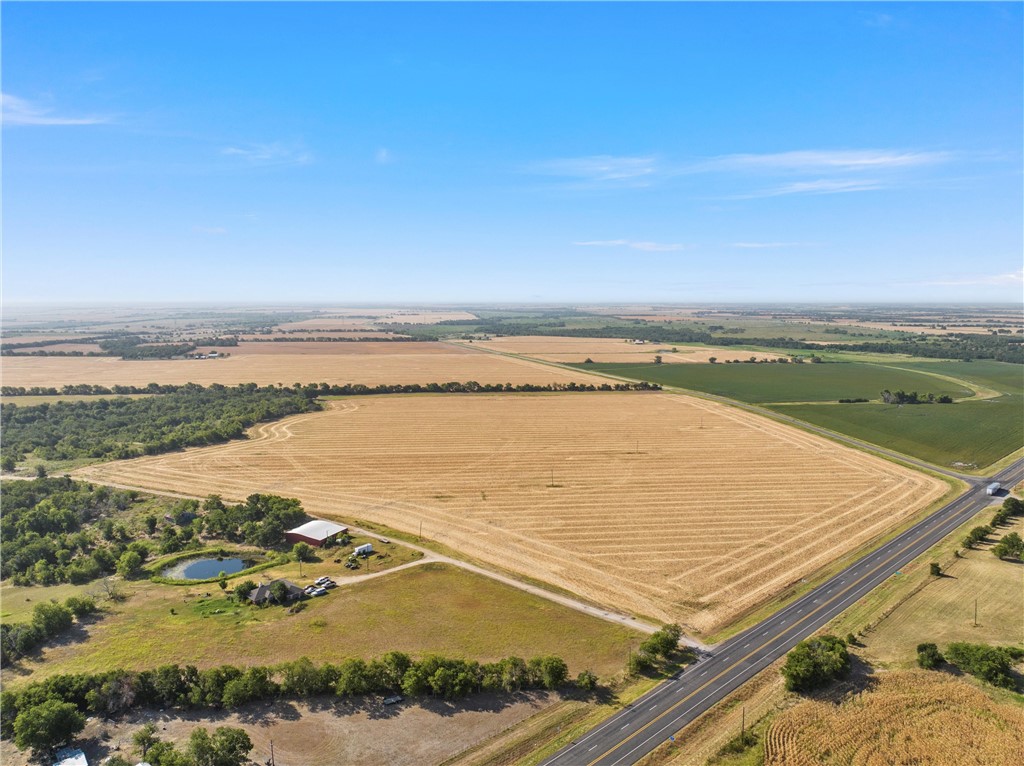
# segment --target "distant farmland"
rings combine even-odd
[[[874,538],[944,495],[945,483],[752,414],[679,394],[578,394],[364,397],[333,402],[328,410],[259,427],[250,441],[92,467],[81,474],[110,482],[203,495],[218,492],[233,498],[262,490],[301,498],[311,513],[347,520],[366,519],[438,540],[466,554],[573,591],[600,603],[660,619],[683,621],[693,629],[711,632],[841,555]]]
[[[474,380],[480,383],[544,384],[554,382],[608,382],[592,376],[527,360],[500,356],[440,343],[247,343],[238,348],[223,349],[232,355],[227,359],[130,361],[109,357],[0,357],[4,385],[19,387],[60,387],[67,384],[126,385],[144,386],[150,383],[179,384],[190,382],[206,385],[217,383],[228,385],[252,382],[262,385],[325,382],[334,384],[359,383],[368,385],[460,381]]]
[[[660,365],[646,364],[578,364],[573,367],[709,393],[751,403],[788,402],[834,402],[841,398],[879,399],[882,389],[914,391],[921,393],[947,394],[956,398],[973,395],[973,391],[968,387],[918,372],[864,363],[795,364],[740,364]]]
[[[860,363],[811,364],[649,365],[574,365],[582,369],[611,373],[618,376],[692,389],[766,406],[785,415],[943,466],[987,466],[1024,446],[1024,369],[1019,365],[986,361],[971,362],[939,361],[887,365]],[[955,398],[971,397],[953,404],[885,405],[877,401],[882,388],[947,394]],[[839,398],[867,398],[875,401],[859,404],[837,404]]]

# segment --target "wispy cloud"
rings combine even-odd
[[[630,249],[648,252],[669,252],[687,249],[688,245],[677,243],[662,243],[647,241],[635,241],[622,239],[612,240],[584,241],[572,243],[576,246],[587,247],[624,247]]]
[[[230,146],[222,149],[220,154],[237,157],[252,165],[271,166],[296,165],[306,165],[311,163],[313,159],[312,153],[300,146],[288,145],[277,142],[271,143],[259,143],[242,146]]]
[[[375,153],[375,161],[379,164],[390,164],[394,162],[394,158],[390,151],[384,147],[380,147]]]
[[[993,275],[965,275],[961,277],[950,277],[920,282],[919,284],[933,286],[971,286],[988,285],[993,286],[1024,285],[1024,269],[1015,272]]]
[[[733,154],[716,157],[690,165],[687,172],[726,171],[766,171],[799,173],[871,171],[940,164],[949,161],[953,155],[949,152],[935,152],[866,149],[862,150],[807,150],[757,154]]]
[[[55,114],[53,109],[3,92],[0,96],[2,103],[2,121],[5,126],[63,126],[103,124],[111,121],[109,117],[92,115],[88,116],[71,116]]]
[[[532,163],[525,168],[528,173],[562,178],[579,185],[598,186],[646,186],[658,172],[657,160],[650,156],[627,156],[595,155],[573,158],[561,158]]]
[[[752,199],[774,197],[790,195],[809,195],[832,194],[868,191],[885,188],[886,184],[876,179],[817,179],[819,180],[793,182],[748,193],[734,195],[732,199]]]

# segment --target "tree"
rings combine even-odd
[[[138,731],[132,737],[132,741],[142,760],[145,761],[148,752],[151,747],[159,741],[156,735],[157,728],[154,723],[148,722]]]
[[[710,356],[708,360],[710,364],[715,364],[717,361],[717,357],[713,356]]]
[[[557,689],[565,683],[568,677],[568,669],[566,663],[560,658],[556,656],[546,656],[540,659],[540,680],[545,689],[552,690]]]
[[[36,478],[43,479],[47,477],[47,471],[44,465],[40,464],[36,466]]]
[[[53,602],[45,602],[34,605],[31,622],[38,628],[45,637],[53,637],[70,628],[73,621],[73,616],[71,610],[64,606]]]
[[[14,457],[10,455],[4,455],[0,460],[0,469],[4,472],[13,472],[16,468],[16,461]]]
[[[233,592],[236,599],[240,602],[245,601],[256,587],[256,583],[251,580],[246,580],[235,586]]]
[[[287,585],[283,581],[279,580],[274,582],[270,586],[270,596],[278,604],[283,605],[288,602],[289,592]]]
[[[583,670],[578,675],[575,683],[578,688],[584,691],[592,691],[596,688],[598,680],[596,675],[591,670]]]
[[[144,522],[147,533],[151,535],[155,533],[157,526],[158,521],[156,516],[152,514],[145,516]]]
[[[195,766],[243,766],[253,746],[247,734],[241,729],[230,727],[218,727],[211,737],[205,728],[194,729],[190,737],[188,747],[188,754]]]
[[[1013,532],[1002,537],[998,543],[993,547],[992,551],[994,555],[1001,559],[1021,559],[1024,555],[1024,541],[1018,533]]]
[[[136,551],[128,550],[118,559],[117,571],[124,579],[130,579],[138,574],[141,568],[142,562],[142,558]]]
[[[298,542],[294,544],[292,551],[296,561],[303,562],[308,562],[314,560],[314,552],[312,546],[304,542]]]
[[[936,562],[930,562],[930,572],[931,576],[937,577],[941,576],[942,572],[940,564]]]
[[[662,356],[660,355],[655,355],[654,358],[654,364],[658,365],[662,364],[663,360]]]
[[[849,656],[843,639],[830,635],[824,635],[799,642],[789,654],[781,671],[786,680],[786,688],[791,691],[807,691],[825,685],[849,671]]]
[[[943,656],[934,643],[922,643],[917,646],[917,661],[919,666],[925,669],[933,669],[945,661]]]
[[[49,699],[36,706],[30,707],[18,713],[14,723],[15,744],[21,749],[31,749],[39,754],[43,754],[67,743],[85,727],[85,719],[74,704],[60,701],[56,699]]]

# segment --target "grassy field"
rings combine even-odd
[[[995,699],[972,682],[937,672],[905,671],[880,674],[865,691],[837,705],[828,701],[806,700],[779,715],[768,729],[764,745],[765,766],[798,766],[804,764],[845,764],[849,766],[920,763],[989,766],[1024,762],[1024,746],[1018,732],[1024,731],[1024,706]]]
[[[826,405],[772,405],[774,411],[925,460],[940,466],[967,467],[975,466],[981,468],[1024,446],[1024,397],[1018,396],[960,402],[953,405],[928,405],[904,406],[872,404]]]
[[[709,393],[751,403],[796,402],[834,402],[841,398],[858,398],[879,399],[882,389],[926,392],[961,397],[973,395],[971,389],[951,382],[916,372],[860,363],[826,364],[661,364],[612,364],[572,365],[577,368]]]
[[[607,679],[623,670],[630,648],[639,644],[642,635],[457,568],[437,563],[428,563],[373,579],[339,586],[326,596],[310,600],[306,609],[292,616],[279,607],[260,609],[229,602],[215,585],[188,587],[142,582],[131,585],[131,598],[110,608],[112,612],[88,628],[89,638],[45,649],[42,662],[21,662],[21,673],[11,678],[34,680],[54,673],[95,672],[115,667],[143,669],[166,663],[193,664],[197,666],[272,664],[307,656],[317,662],[337,662],[347,657],[371,658],[392,649],[416,654],[437,653],[487,661],[510,655],[559,654],[574,673],[588,667]],[[271,569],[260,574],[268,581],[279,573]]]
[[[719,404],[676,394],[638,393],[458,396],[454,397],[361,397],[331,402],[328,410],[260,426],[248,441],[86,468],[81,475],[132,486],[235,497],[258,490],[297,496],[310,513],[347,522],[362,519],[430,538],[466,555],[573,592],[593,601],[656,619],[686,622],[688,630],[714,632],[746,611],[915,514],[947,491],[945,483],[781,424]]]

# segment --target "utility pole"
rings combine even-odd
[[[978,602],[977,597],[974,602],[974,627],[977,627],[977,616]]]
[[[422,518],[419,523],[419,528],[418,539],[422,538],[422,523],[423,525]]]
[[[740,739],[741,743],[745,740],[745,705],[741,709],[741,735]]]
[[[274,753],[273,741],[271,739],[270,744],[270,748],[271,752],[270,757],[269,766],[276,766],[275,760]]]

